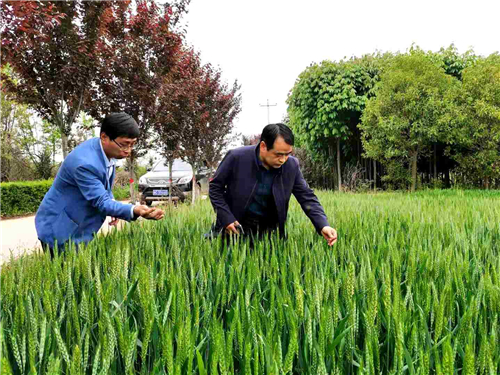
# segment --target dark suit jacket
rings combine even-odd
[[[256,158],[256,146],[246,146],[229,151],[219,166],[209,188],[209,196],[217,216],[215,230],[219,231],[235,221],[242,221],[246,211],[253,197],[257,184],[258,165]],[[278,226],[280,233],[284,234],[285,226],[291,195],[292,192],[319,234],[324,226],[329,226],[326,215],[317,197],[304,179],[300,169],[298,160],[291,155],[287,161],[278,171],[273,182],[273,195],[277,210]]]

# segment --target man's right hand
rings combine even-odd
[[[159,220],[163,218],[164,214],[163,210],[162,210],[158,208],[150,207],[143,205],[136,205],[138,206],[134,206],[134,213],[135,217],[142,217],[146,219],[155,220]]]
[[[235,227],[240,225],[238,221],[236,221],[226,226],[225,230],[227,234],[240,234],[237,228]]]

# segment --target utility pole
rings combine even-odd
[[[264,105],[260,104],[258,104],[262,107],[267,107],[268,120],[268,124],[270,123],[270,119],[269,115],[270,111],[269,107],[278,105],[276,103],[274,104],[269,104],[269,99],[267,99],[267,104]]]

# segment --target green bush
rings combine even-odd
[[[53,180],[44,180],[42,181],[29,181],[17,182],[1,183],[1,218],[22,215],[35,214],[45,195],[51,187]],[[130,196],[129,186],[124,187],[115,187],[113,190],[113,194],[116,200],[121,200],[128,199]]]
[[[129,185],[123,186],[118,186],[115,185],[114,189],[113,187],[113,195],[116,201],[117,200],[122,200],[129,199],[130,197],[130,189]],[[137,186],[135,186],[135,190],[137,191]]]
[[[1,183],[1,216],[5,217],[35,213],[39,206],[44,196],[51,187],[53,180],[44,180],[42,181],[31,181],[19,182]]]

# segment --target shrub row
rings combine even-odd
[[[17,182],[1,183],[1,203],[0,207],[1,217],[3,218],[21,215],[34,214],[37,210],[44,196],[51,187],[53,180],[45,180],[41,181],[31,181]],[[125,188],[117,188],[113,190],[116,199],[121,200],[129,198],[130,195],[128,186]]]

